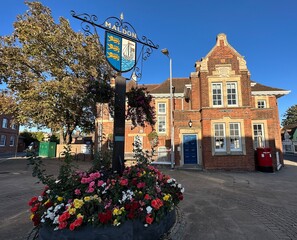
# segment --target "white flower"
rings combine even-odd
[[[174,180],[171,178],[167,180],[167,183],[170,183]]]
[[[147,206],[146,209],[147,213],[150,214],[152,210],[152,207],[151,206]]]
[[[40,201],[40,203],[43,199],[43,197],[42,196],[38,196],[38,201]]]

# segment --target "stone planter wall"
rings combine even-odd
[[[50,227],[42,227],[39,232],[39,240],[50,240],[54,239],[65,240],[99,240],[119,240],[117,239],[126,240],[156,240],[160,239],[163,235],[167,233],[174,224],[176,220],[176,214],[175,210],[167,214],[163,220],[159,223],[154,223],[146,228],[142,222],[136,220],[132,221],[128,221],[121,225],[117,227],[111,226],[99,227],[85,226],[72,231],[68,229],[59,230],[55,231]]]

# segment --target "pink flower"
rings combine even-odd
[[[95,184],[95,182],[93,181],[89,183],[89,188],[93,187]]]
[[[98,187],[102,186],[104,183],[104,181],[103,180],[99,180],[97,184]]]
[[[94,188],[90,187],[89,187],[86,192],[90,193],[94,192]]]
[[[80,195],[81,193],[80,189],[75,189],[75,193],[76,195]]]
[[[88,178],[82,178],[81,181],[82,184],[88,183]]]
[[[94,172],[96,173],[91,173],[90,176],[91,179],[94,180],[98,178],[100,178],[101,175],[100,172]]]

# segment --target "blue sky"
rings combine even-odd
[[[140,83],[160,83],[169,77],[169,60],[159,51],[163,48],[169,49],[173,64],[173,77],[188,77],[194,70],[194,64],[208,53],[215,44],[217,34],[225,33],[229,42],[240,54],[244,56],[251,74],[251,79],[262,84],[287,90],[291,90],[290,94],[279,99],[279,106],[280,118],[290,106],[297,104],[296,94],[297,90],[297,1],[293,0],[278,1],[274,0],[243,0],[239,1],[229,0],[210,0],[206,1],[200,0],[162,0],[139,1],[133,0],[40,0],[44,5],[50,8],[55,19],[62,16],[69,20],[73,29],[77,32],[81,30],[80,22],[71,16],[70,11],[73,10],[78,13],[87,13],[97,15],[99,23],[103,23],[105,19],[111,16],[119,17],[123,11],[125,20],[134,26],[139,37],[146,36],[159,46],[144,64],[142,70],[142,78]],[[23,14],[27,9],[23,0],[10,0],[1,2],[0,15],[0,35],[6,35],[11,33],[13,23],[16,19],[17,14]],[[98,29],[102,44],[104,41],[104,31]]]

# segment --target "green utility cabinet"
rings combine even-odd
[[[54,142],[40,142],[39,151],[39,156],[44,157],[55,157],[56,155],[56,143]]]

